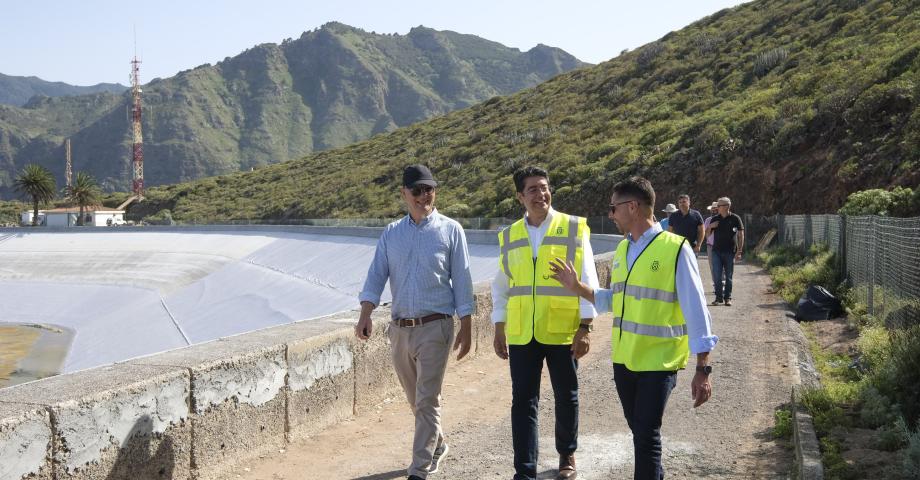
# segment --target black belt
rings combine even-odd
[[[393,321],[397,326],[404,327],[416,327],[432,321],[453,318],[449,315],[440,313],[432,314],[423,317],[415,318],[404,318],[396,319]]]

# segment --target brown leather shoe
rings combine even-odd
[[[555,479],[558,480],[572,480],[577,478],[577,474],[575,464],[575,458],[574,453],[566,455],[560,455],[559,466],[559,472]]]

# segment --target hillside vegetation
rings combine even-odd
[[[319,150],[340,147],[500,95],[509,94],[537,84],[560,73],[586,65],[561,50],[541,45],[525,52],[470,35],[418,27],[403,35],[382,35],[331,22],[298,38],[260,45],[213,65],[203,65],[167,79],[156,79],[143,86],[145,175],[146,185],[170,184],[215,175],[243,171],[296,158]],[[27,163],[38,163],[50,169],[62,184],[64,176],[64,138],[72,137],[73,169],[94,175],[106,191],[128,190],[131,184],[131,132],[129,117],[130,92],[61,98],[33,97],[23,108],[0,105],[0,198],[11,198],[11,177]]]
[[[333,217],[393,217],[402,211],[396,194],[402,165],[419,161],[431,166],[442,185],[438,201],[456,216],[506,216],[518,213],[510,174],[522,164],[544,164],[552,173],[557,207],[585,215],[604,215],[611,185],[631,174],[643,174],[654,180],[661,205],[688,191],[700,206],[723,194],[731,196],[738,211],[758,213],[836,212],[851,191],[917,184],[920,175],[920,9],[915,1],[857,1],[760,0],[720,12],[598,66],[563,74],[538,86],[507,97],[495,97],[484,103],[349,146],[254,171],[154,189],[136,212],[139,216],[168,208],[176,220],[199,221]]]

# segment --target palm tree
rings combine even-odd
[[[33,209],[32,226],[38,226],[38,214],[39,204],[51,201],[55,198],[56,188],[56,183],[53,174],[46,168],[42,166],[34,164],[26,165],[14,181],[14,189],[23,195],[31,197],[33,204]]]
[[[84,172],[78,172],[71,186],[66,189],[68,200],[76,204],[80,207],[78,222],[79,227],[84,225],[84,211],[85,207],[98,204],[101,193],[100,189],[94,177]]]

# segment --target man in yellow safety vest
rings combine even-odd
[[[614,185],[608,216],[625,235],[615,252],[612,264],[610,289],[598,289],[580,282],[575,265],[560,258],[552,262],[553,277],[572,291],[593,302],[599,312],[612,311],[614,318],[611,348],[615,384],[627,422],[632,432],[635,452],[635,479],[664,479],[660,430],[664,411],[670,393],[676,384],[676,372],[685,367],[691,353],[696,354],[696,371],[691,383],[691,394],[697,408],[711,397],[709,353],[719,340],[711,331],[711,321],[694,252],[684,237],[665,231],[652,219],[655,193],[650,182],[642,177],[634,177]]]
[[[550,261],[558,256],[572,263],[574,274],[588,285],[598,286],[590,240],[590,232],[585,219],[555,211],[551,206],[552,195],[547,172],[539,167],[525,167],[514,173],[516,196],[526,210],[525,217],[499,233],[500,256],[499,271],[492,284],[493,306],[492,320],[495,325],[494,350],[500,358],[509,360],[512,389],[512,405],[511,418],[516,480],[533,480],[537,476],[538,438],[537,420],[541,375],[544,359],[547,365],[556,401],[555,419],[556,449],[560,456],[558,479],[575,479],[576,473],[574,453],[577,447],[578,419],[578,359],[588,352],[591,323],[596,314],[594,307],[587,301],[582,301],[551,276]]]

